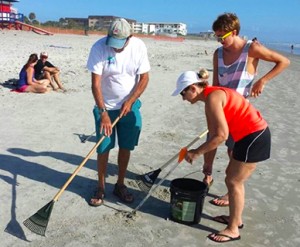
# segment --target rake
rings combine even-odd
[[[138,186],[142,191],[148,193],[151,188],[154,184],[161,171],[172,163],[180,155],[181,149],[180,152],[175,155],[161,167],[155,170],[142,175],[138,175],[136,178],[136,182]],[[186,146],[187,149],[208,133],[208,130],[206,130],[203,132],[198,136],[191,142]]]
[[[185,147],[181,149],[177,156],[178,156],[178,161],[169,171],[166,175],[164,175],[156,185],[150,188],[147,195],[145,197],[134,210],[130,213],[129,213],[127,217],[131,218],[132,216],[136,214],[136,213],[146,201],[152,194],[165,180],[177,167],[182,161],[187,153],[187,147]]]
[[[96,132],[95,130],[93,133],[88,136],[84,136],[81,140],[82,143],[84,143],[90,139]]]
[[[63,186],[57,193],[54,197],[50,202],[40,209],[33,215],[24,221],[23,224],[30,230],[35,233],[39,235],[45,236],[45,234],[51,214],[54,204],[59,198],[64,191],[88,160],[105,138],[104,134],[87,155],[83,161],[81,163],[75,170]],[[114,127],[119,120],[121,118],[119,117],[113,122],[112,127]]]

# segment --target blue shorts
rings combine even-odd
[[[134,150],[134,147],[138,145],[139,136],[141,131],[142,123],[142,118],[140,112],[141,103],[138,99],[132,106],[131,111],[127,115],[122,117],[117,123],[113,129],[112,134],[104,139],[97,149],[97,153],[102,154],[100,153],[105,153],[114,148],[116,140],[116,136],[117,134],[119,148],[130,150]],[[100,132],[101,115],[98,108],[94,106],[93,112],[95,120],[95,124],[97,137],[98,141],[102,136]],[[109,110],[108,113],[112,123],[120,114],[120,110]]]

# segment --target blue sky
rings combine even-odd
[[[123,17],[137,20],[139,22],[182,22],[187,24],[188,32],[193,33],[210,30],[213,22],[219,14],[226,12],[233,12],[237,14],[241,23],[241,35],[245,35],[250,38],[255,37],[262,41],[269,42],[281,42],[300,43],[300,0],[252,0],[248,1],[234,0],[112,0],[108,1],[98,0],[21,0],[17,3],[14,3],[14,7],[20,12],[28,16],[30,12],[34,12],[37,18],[41,23],[50,20],[57,21],[61,18],[70,17],[86,18],[90,15],[110,15]]]

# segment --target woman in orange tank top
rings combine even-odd
[[[226,170],[226,176],[225,180],[229,195],[229,216],[223,216],[223,223],[227,224],[226,228],[218,233],[211,233],[208,238],[216,242],[226,242],[240,239],[239,229],[243,227],[242,218],[242,213],[244,206],[245,195],[244,188],[244,182],[249,178],[256,168],[256,163],[262,161],[266,160],[270,157],[271,137],[267,122],[263,118],[259,112],[242,96],[234,90],[228,88],[209,86],[207,81],[200,79],[199,75],[193,71],[187,71],[180,75],[177,81],[177,86],[172,95],[176,95],[181,94],[182,98],[193,104],[199,101],[205,102],[205,110],[210,138],[204,143],[197,148],[188,150],[185,158],[187,162],[191,163],[202,155],[217,148],[221,144],[227,140],[229,133],[231,134],[235,142],[233,153]]]

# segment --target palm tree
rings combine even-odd
[[[34,22],[32,21],[36,19],[36,17],[35,13],[31,12],[28,17],[31,22]]]

